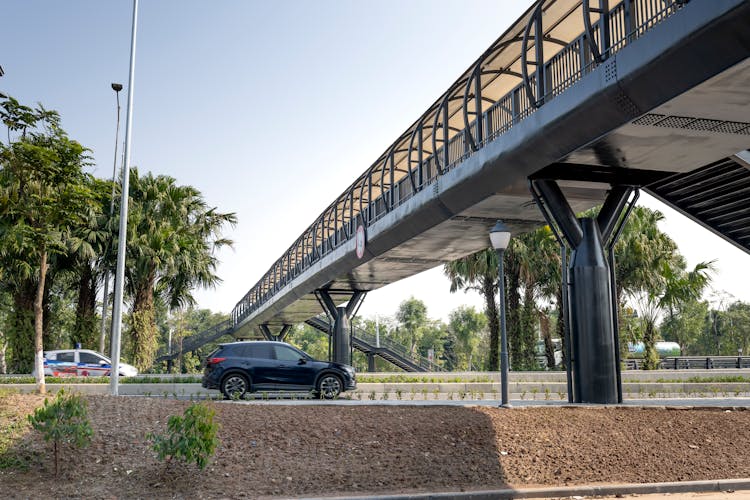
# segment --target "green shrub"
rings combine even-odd
[[[28,416],[29,421],[34,429],[42,433],[45,441],[52,441],[53,445],[55,469],[55,475],[59,474],[59,453],[61,444],[67,444],[77,448],[89,446],[93,432],[87,416],[87,402],[78,394],[67,394],[62,388],[57,394],[53,402],[46,398],[42,407],[36,409],[34,413]]]
[[[203,404],[193,404],[186,409],[182,417],[175,415],[169,416],[166,434],[159,434],[149,433],[147,437],[153,442],[153,448],[157,453],[159,459],[169,462],[174,458],[189,463],[194,461],[200,469],[204,469],[215,452],[219,440],[216,436],[219,426],[213,419],[216,411]]]

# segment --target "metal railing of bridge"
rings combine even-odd
[[[232,312],[232,322],[237,325],[281,289],[325,256],[354,237],[358,225],[369,226],[445,174],[492,140],[505,133],[540,107],[564,92],[584,76],[634,40],[683,7],[687,0],[622,0],[610,9],[606,0],[593,7],[590,0],[540,0],[502,36],[408,129],[313,222],[236,305]]]

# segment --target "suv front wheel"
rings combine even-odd
[[[317,391],[320,396],[326,399],[335,399],[342,391],[342,381],[337,375],[331,374],[326,374],[321,377],[318,383]]]
[[[224,378],[221,384],[221,390],[225,397],[225,398],[234,400],[243,398],[250,388],[250,382],[243,374],[233,373]]]

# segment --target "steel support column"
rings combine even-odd
[[[271,341],[284,341],[287,334],[291,328],[291,325],[287,324],[284,324],[278,334],[273,334],[270,329],[268,324],[261,324],[260,329],[265,339]]]
[[[376,371],[375,360],[375,354],[373,353],[367,353],[367,355],[368,369],[367,367],[368,372],[372,373]]]
[[[350,321],[355,315],[366,293],[361,291],[355,291],[352,295],[346,306],[337,306],[333,300],[328,290],[319,290],[318,293],[325,311],[333,320],[333,325],[331,334],[332,348],[332,352],[331,361],[344,364],[351,365],[352,359],[351,328]]]
[[[542,210],[553,218],[568,245],[572,248],[567,291],[570,322],[572,383],[573,401],[577,403],[621,403],[621,385],[617,352],[616,318],[612,290],[613,285],[605,247],[612,234],[619,235],[615,229],[629,197],[633,190],[632,186],[613,186],[597,218],[577,218],[555,180],[533,180],[532,186],[543,202]],[[614,237],[609,244],[614,245]]]

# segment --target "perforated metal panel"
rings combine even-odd
[[[714,132],[719,133],[743,135],[750,135],[750,122],[743,122],[725,121],[713,119],[684,116],[673,116],[648,113],[631,122],[635,125],[661,127]]]
[[[750,254],[750,171],[742,165],[731,159],[727,158],[687,173],[675,175],[646,187],[647,191],[708,229]]]

